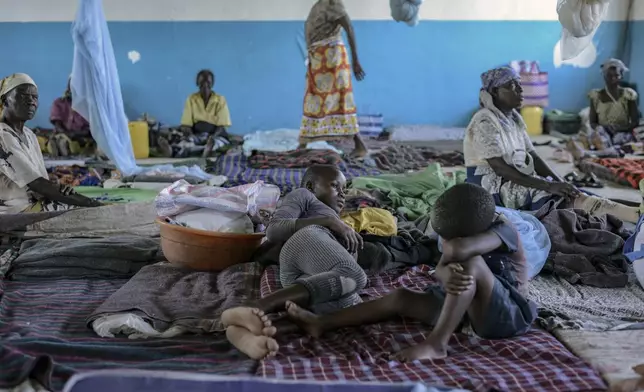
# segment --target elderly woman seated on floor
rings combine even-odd
[[[193,155],[197,152],[202,154],[204,158],[208,157],[213,150],[229,142],[229,137],[225,129],[231,126],[231,122],[229,110],[225,97],[215,93],[213,89],[215,80],[214,73],[209,70],[201,70],[197,75],[196,81],[199,91],[189,96],[186,101],[181,121],[181,129],[183,136],[179,141],[160,136],[158,141],[162,154],[167,157],[184,157]]]
[[[526,124],[517,110],[522,104],[523,92],[519,76],[514,70],[508,67],[492,69],[482,74],[482,88],[480,92],[480,102],[481,108],[473,117],[466,131],[464,142],[464,153],[467,172],[467,181],[482,186],[492,194],[497,205],[518,210],[537,210],[550,201],[554,202],[561,208],[573,208],[582,209],[594,215],[611,214],[627,222],[637,222],[639,217],[639,208],[618,204],[612,201],[583,193],[556,174],[536,152],[527,132]]]
[[[68,80],[66,89],[62,97],[55,99],[52,105],[50,116],[50,121],[54,127],[54,131],[47,144],[47,150],[53,156],[64,156],[75,155],[83,152],[89,155],[94,154],[96,146],[90,131],[90,126],[87,120],[78,113],[72,109],[71,76]]]
[[[596,149],[606,146],[601,139],[605,140],[614,145],[620,145],[635,141],[633,130],[639,125],[640,117],[637,101],[638,97],[636,92],[631,88],[621,86],[623,75],[628,69],[621,60],[610,59],[601,66],[605,84],[605,88],[592,90],[589,94],[590,102],[590,113],[589,118],[591,126],[595,132],[597,143]]]
[[[34,81],[27,74],[15,74],[3,79],[0,84],[0,213],[38,212],[68,209],[75,206],[82,207],[101,206],[99,202],[74,193],[72,189],[49,181],[42,153],[36,135],[24,124],[33,118],[38,107],[38,90]]]

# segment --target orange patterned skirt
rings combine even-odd
[[[335,140],[356,135],[359,131],[352,85],[351,67],[349,63],[347,50],[341,39],[333,38],[314,44],[308,51],[308,65],[306,81],[306,89],[303,107],[303,116],[300,131],[300,143],[305,143],[322,140]]]

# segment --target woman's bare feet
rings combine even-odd
[[[300,328],[312,337],[318,338],[323,334],[323,330],[319,322],[319,317],[313,313],[300,307],[293,302],[287,300],[285,306],[290,319]]]
[[[259,360],[275,356],[279,348],[278,343],[272,338],[265,336],[258,336],[252,333],[248,330],[242,327],[231,325],[226,328],[226,335],[229,342],[239,350],[253,359]]]
[[[429,359],[441,359],[447,357],[447,349],[446,345],[434,342],[434,341],[427,340],[424,342],[400,351],[392,355],[390,359],[401,362],[411,362],[416,360]]]
[[[355,145],[354,150],[350,153],[350,157],[353,158],[362,158],[368,155],[368,150],[358,133],[354,137],[354,141]]]
[[[264,336],[271,337],[275,335],[277,331],[263,311],[257,308],[243,307],[236,307],[224,311],[221,316],[221,321],[225,327],[234,326],[242,327],[256,336]]]
[[[212,152],[214,148],[215,144],[215,141],[214,136],[209,136],[203,152],[202,158],[208,158]]]

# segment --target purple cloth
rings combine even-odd
[[[73,133],[85,133],[89,136],[89,122],[72,109],[72,101],[65,97],[60,97],[55,100],[52,106],[50,116],[50,120],[52,124],[57,121],[61,122],[66,131],[69,131]]]

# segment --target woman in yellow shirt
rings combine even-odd
[[[212,90],[215,82],[214,72],[204,69],[197,74],[196,83],[200,91],[189,96],[186,100],[181,120],[182,140],[172,146],[164,139],[159,138],[159,143],[164,151],[164,155],[182,157],[196,151],[203,152],[203,157],[208,157],[216,145],[229,144],[229,137],[225,129],[231,126],[231,122],[229,110],[225,97],[216,93]]]

